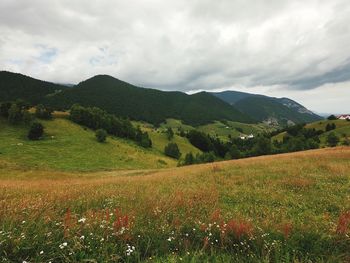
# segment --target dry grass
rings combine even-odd
[[[0,252],[4,258],[4,252],[18,256],[23,259],[42,260],[38,252],[42,248],[53,253],[44,259],[57,258],[73,261],[82,258],[96,257],[100,252],[106,261],[111,260],[110,248],[118,245],[133,244],[138,248],[137,261],[152,256],[166,256],[175,251],[177,256],[188,251],[218,251],[223,254],[232,250],[248,254],[256,258],[272,260],[271,255],[281,258],[287,254],[295,259],[301,258],[319,260],[330,258],[338,262],[349,256],[345,251],[350,248],[349,231],[350,191],[350,148],[336,148],[269,156],[168,169],[100,172],[86,173],[57,172],[33,169],[29,170],[14,166],[4,161],[0,161],[0,223],[5,231],[11,232],[12,244]],[[90,233],[111,241],[95,244],[101,250],[89,251],[84,243],[79,241],[79,237]],[[13,249],[14,244],[19,245],[26,241],[21,239],[20,232],[33,238],[34,234],[42,238],[32,239],[32,252]],[[56,255],[58,245],[66,241],[75,245],[73,254]],[[84,217],[90,224],[83,227],[77,221]],[[193,227],[199,234],[192,233],[189,239],[184,236]],[[49,232],[53,233],[48,246],[44,237]],[[109,228],[112,234],[99,230],[99,225]],[[128,230],[117,238],[115,233],[119,233],[122,228]],[[119,256],[125,260],[128,256],[118,250]],[[305,246],[303,242],[312,242],[313,245]],[[212,229],[215,224],[220,231]]]

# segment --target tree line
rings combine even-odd
[[[76,104],[71,107],[70,112],[70,120],[80,125],[85,126],[94,130],[99,130],[96,136],[99,141],[103,141],[103,137],[104,132],[100,130],[103,130],[109,134],[117,137],[129,139],[135,141],[139,145],[145,148],[149,148],[152,147],[152,142],[147,132],[143,132],[139,127],[134,127],[128,119],[120,118],[101,109],[96,107],[84,107],[80,105]]]
[[[8,120],[9,123],[15,125],[23,125],[29,127],[27,135],[28,139],[33,140],[38,140],[43,136],[44,132],[44,126],[39,122],[35,118],[35,117],[43,119],[47,119],[51,118],[52,111],[46,108],[42,105],[38,105],[33,115],[29,110],[30,106],[31,105],[23,100],[15,100],[17,101],[5,102],[0,103],[0,116]]]
[[[198,163],[209,162],[216,160],[222,160],[237,159],[263,155],[275,154],[300,151],[320,148],[320,135],[324,133],[325,131],[312,128],[306,128],[304,124],[299,124],[269,133],[261,134],[253,138],[243,140],[239,138],[234,138],[230,137],[228,141],[224,141],[215,136],[211,136],[202,132],[193,129],[185,134],[191,144],[205,153],[203,154],[193,155],[192,153],[188,153],[180,163],[181,165],[185,165]],[[326,138],[327,145],[333,147],[338,145],[341,139],[333,132],[329,132]],[[285,135],[281,141],[272,139],[272,137],[280,133],[285,131]],[[326,126],[326,132],[336,129],[336,125],[333,123]],[[346,137],[343,143],[345,145],[350,145],[349,141]]]

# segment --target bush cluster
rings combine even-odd
[[[84,107],[76,104],[71,107],[70,112],[70,119],[74,122],[78,124],[83,125],[94,130],[103,129],[109,134],[122,138],[130,139],[136,141],[141,147],[148,148],[152,146],[152,142],[147,132],[143,132],[139,127],[135,128],[129,120],[117,117],[104,111],[99,108],[95,107],[92,108],[88,107]]]

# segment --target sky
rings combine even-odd
[[[0,0],[0,70],[7,70],[58,83],[77,83],[98,74],[107,74],[139,86],[164,90],[177,90],[185,92],[235,90],[294,99],[308,108],[319,113],[350,113],[350,0],[215,0],[88,0]]]

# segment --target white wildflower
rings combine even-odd
[[[82,218],[77,221],[80,223],[85,223],[86,219],[87,218]]]
[[[59,245],[60,250],[61,249],[63,249],[67,246],[67,242],[65,242]]]

